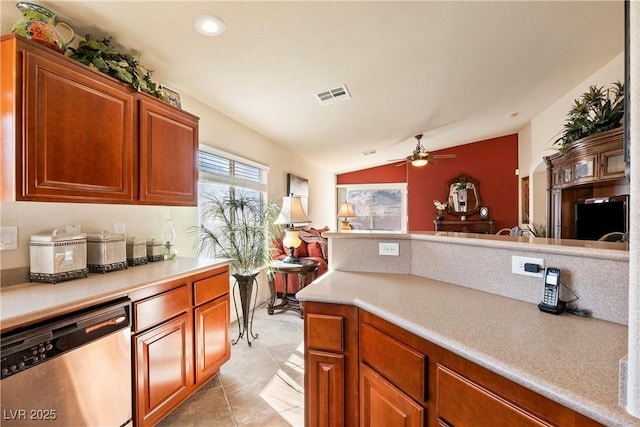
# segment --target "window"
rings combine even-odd
[[[372,185],[360,185],[338,186],[338,205],[344,201],[352,203],[356,214],[356,218],[350,218],[349,222],[353,230],[396,231],[406,231],[406,215],[407,209],[406,184],[386,184]]]
[[[246,196],[251,196],[262,202],[266,202],[266,190],[267,186],[266,179],[268,170],[266,166],[241,159],[225,153],[219,153],[209,149],[198,151],[198,159],[199,181],[198,185],[199,197],[199,215],[202,211],[203,203],[212,196],[221,196],[241,192]],[[214,224],[204,224],[210,228],[215,228]]]

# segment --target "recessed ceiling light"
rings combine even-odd
[[[216,36],[222,34],[225,30],[226,26],[223,20],[215,16],[211,15],[201,15],[196,17],[193,24],[196,31],[201,34],[208,36]]]

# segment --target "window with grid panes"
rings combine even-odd
[[[248,161],[243,161],[230,155],[201,150],[198,154],[199,181],[198,185],[199,203],[199,217],[204,203],[210,197],[241,193],[245,196],[254,197],[262,202],[266,202],[267,175],[268,167]],[[216,224],[205,224],[206,228],[214,229]]]
[[[406,184],[365,184],[363,185],[347,185],[338,187],[338,206],[345,201],[352,203],[355,211],[356,217],[348,219],[352,229],[357,230],[390,231],[406,232],[407,207]],[[342,217],[337,219],[342,222]]]

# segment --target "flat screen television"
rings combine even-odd
[[[604,235],[611,232],[628,232],[627,208],[627,202],[628,196],[613,196],[615,197],[588,199],[576,201],[575,211],[576,238],[582,240],[597,240]]]

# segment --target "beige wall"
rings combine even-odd
[[[150,206],[17,202],[2,202],[0,210],[0,222],[2,226],[18,225],[18,249],[0,252],[0,268],[5,269],[29,266],[29,239],[31,235],[43,233],[70,224],[81,224],[83,232],[98,232],[104,229],[113,230],[113,223],[126,223],[127,235],[148,239],[160,237],[164,219],[172,217],[177,234],[176,243],[179,255],[193,256],[193,236],[186,232],[187,228],[197,223],[197,208]],[[270,166],[269,179],[269,198],[277,203],[286,191],[286,174],[291,172],[309,179],[312,198],[309,215],[314,221],[313,225],[333,224],[335,175],[324,171],[317,165],[303,158],[291,154],[281,146],[189,97],[183,94],[182,104],[184,109],[200,116],[200,139],[203,143]]]
[[[562,96],[553,104],[533,118],[528,126],[519,132],[519,165],[521,177],[534,175],[536,169],[540,170],[544,165],[543,157],[558,152],[558,147],[553,145],[564,124],[568,112],[572,105],[574,100],[587,90],[589,86],[595,84],[608,87],[615,81],[624,81],[624,53],[621,53],[603,67],[566,94]],[[546,224],[546,181],[535,179],[530,179],[530,210],[533,221],[542,224]]]

